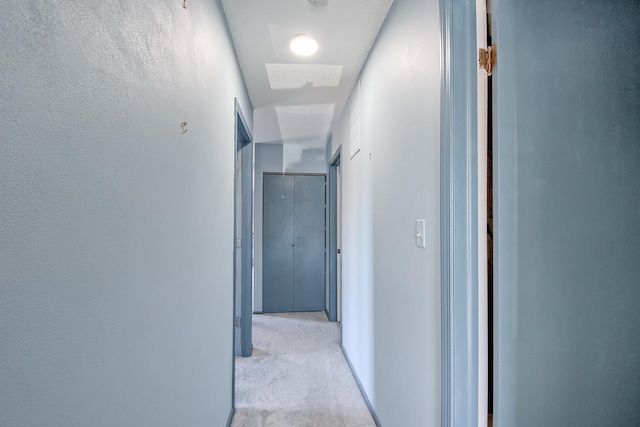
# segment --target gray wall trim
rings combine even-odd
[[[253,266],[253,225],[254,211],[253,204],[254,182],[254,146],[249,139],[242,148],[241,158],[242,164],[242,191],[242,211],[243,219],[241,236],[242,240],[242,286],[241,319],[242,340],[241,345],[241,355],[245,357],[250,356],[252,351],[252,320],[253,298],[253,276],[252,272]],[[248,136],[248,129],[244,125],[239,128],[245,130]],[[241,113],[237,116],[241,120]]]
[[[478,388],[477,355],[478,348],[477,325],[478,296],[477,291],[477,112],[476,27],[475,0],[441,0],[441,97],[441,191],[442,303],[442,427],[466,427],[477,426]]]
[[[236,223],[237,211],[237,204],[235,199],[237,195],[236,189],[237,185],[236,166],[237,162],[238,124],[234,122],[234,163],[233,167],[234,175],[234,189],[233,193],[234,201],[234,213],[233,217],[234,237],[231,249],[233,254],[233,274],[232,278],[233,296],[233,315],[230,320],[233,333],[232,334],[232,356],[231,360],[232,366],[231,399],[232,397],[231,413],[235,412],[235,368],[236,346],[236,335],[235,318],[237,314],[236,300],[237,296],[236,275],[236,266],[237,258],[235,244],[237,237]],[[237,97],[234,100],[234,117],[237,117],[238,103]]]
[[[449,0],[440,0],[441,40],[441,177],[441,281],[441,383],[441,427],[451,427],[453,397],[451,393],[453,376],[451,371],[452,367],[451,358],[451,323],[450,318],[452,310],[450,300],[450,260],[452,256],[449,238],[452,234],[450,216],[451,193],[450,178],[451,169],[450,160],[450,136],[451,130],[450,115],[450,63],[449,65],[451,6]]]
[[[341,348],[344,356],[360,391],[363,398],[368,408],[377,427],[381,427],[381,424],[373,407],[364,389],[354,368],[341,342]]]
[[[227,423],[226,422],[226,427],[230,427],[232,422],[233,417],[235,413],[235,409],[234,405],[233,405],[230,412]]]

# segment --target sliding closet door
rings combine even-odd
[[[263,257],[263,312],[317,311],[324,309],[324,275],[325,261],[324,257],[325,235],[325,175],[275,175],[265,174],[264,178]]]

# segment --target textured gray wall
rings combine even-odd
[[[496,273],[498,354],[497,359],[497,420],[500,426],[638,426],[640,418],[640,112],[640,3],[636,0],[613,1],[580,0],[523,2],[511,0],[495,2],[493,18],[499,60],[494,76],[495,148]],[[530,54],[536,49],[540,53],[533,62]]]
[[[263,172],[311,173],[326,173],[325,148],[305,148],[301,146],[289,147],[285,144],[268,144],[262,143],[256,145],[255,175],[254,216],[255,233],[254,238],[255,243],[254,252],[254,311],[262,312],[262,250],[263,196]]]
[[[437,426],[440,422],[440,179],[440,97],[440,42],[438,0],[396,0],[371,52],[361,76],[361,150],[352,160],[349,148],[350,136],[350,109],[348,105],[332,138],[331,155],[342,144],[343,212],[342,260],[343,264],[342,311],[343,344],[382,425],[410,427]],[[415,219],[426,219],[426,250],[415,246]]]
[[[238,96],[251,124],[251,110],[219,5],[214,1],[193,1],[186,11],[178,0],[140,2],[131,0],[69,1],[30,0],[3,4],[0,20],[0,322],[0,424],[8,426],[224,426],[231,409],[234,97]],[[188,133],[181,135],[180,122],[188,121]]]

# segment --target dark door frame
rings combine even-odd
[[[235,356],[235,340],[240,339],[240,355],[246,357],[251,355],[252,347],[252,329],[253,255],[253,204],[254,182],[254,146],[250,130],[237,98],[235,100],[234,171],[239,159],[241,163],[240,180],[242,204],[241,212],[237,212],[237,203],[234,203],[234,223],[239,214],[242,218],[242,229],[238,231],[234,225],[234,250],[233,254],[234,266],[234,315],[233,319],[234,341],[234,358]],[[241,290],[237,289],[236,283],[237,275],[236,266],[237,256],[236,245],[240,240],[241,254]],[[238,185],[237,174],[234,172],[234,201],[237,196]],[[240,313],[237,313],[236,300],[240,291]],[[240,337],[236,337],[236,325],[240,323]],[[235,375],[235,362],[234,364],[234,377]]]
[[[326,305],[326,312],[327,316],[330,321],[337,321],[337,243],[337,168],[340,164],[341,160],[341,145],[336,151],[330,161],[328,169],[327,202],[327,218],[328,222],[327,249],[327,273],[328,299]]]

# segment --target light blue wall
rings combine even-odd
[[[270,144],[262,143],[256,145],[256,157],[255,196],[254,203],[255,211],[254,215],[255,233],[254,240],[255,244],[254,251],[254,312],[262,312],[262,241],[263,207],[263,172],[296,173],[326,173],[326,159],[324,147],[316,148],[284,144]]]
[[[496,274],[497,316],[497,421],[499,426],[638,426],[640,413],[640,2],[627,0],[613,2],[572,0],[527,2],[502,0],[493,4],[494,34],[498,49],[498,63],[494,74]],[[530,55],[535,49],[539,53],[533,62]]]
[[[0,16],[0,341],[0,424],[10,426],[224,426],[231,411],[234,133],[234,97],[238,97],[250,123],[252,109],[242,81],[220,7],[216,1],[192,1],[186,11],[180,1],[68,1],[30,0],[4,4]],[[188,121],[188,132],[181,136],[182,121]]]
[[[350,106],[346,107],[332,139],[331,155],[342,144],[343,218],[342,254],[343,260],[342,320],[343,345],[382,425],[410,427],[438,426],[440,422],[440,167],[440,54],[439,13],[437,0],[396,0],[374,45],[361,76],[361,151],[352,159],[350,152]],[[426,219],[426,250],[415,246],[415,219]]]

